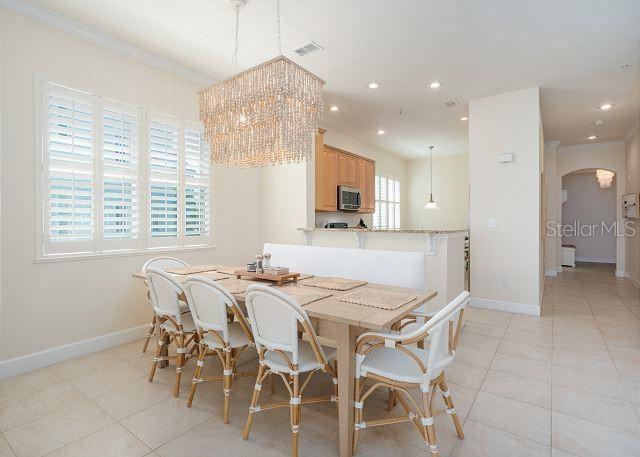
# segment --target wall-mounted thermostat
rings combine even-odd
[[[504,164],[513,162],[514,158],[514,154],[512,153],[504,153],[499,155],[499,162],[500,164]]]
[[[622,198],[623,211],[624,217],[629,218],[639,218],[639,194],[637,193],[624,194]]]

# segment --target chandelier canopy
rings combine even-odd
[[[200,117],[211,152],[212,164],[237,167],[256,167],[287,163],[295,163],[309,159],[312,151],[313,136],[317,129],[323,106],[322,95],[324,81],[284,56],[280,56],[199,91]]]
[[[596,177],[601,188],[605,189],[606,188],[610,188],[612,184],[615,173],[607,170],[601,169],[596,170]]]

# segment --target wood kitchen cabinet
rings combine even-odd
[[[353,155],[342,151],[338,151],[338,185],[357,188],[358,184],[358,158]],[[329,146],[324,147],[334,149]]]
[[[375,162],[367,159],[359,158],[358,161],[358,186],[361,196],[361,206],[359,212],[362,213],[373,213],[375,210]]]
[[[315,140],[315,206],[316,211],[337,211],[337,192],[338,186],[344,186],[358,188],[361,194],[361,204],[360,213],[373,213],[375,209],[375,196],[374,192],[375,180],[375,162],[367,158],[324,144],[324,130],[319,130]]]
[[[316,211],[337,211],[338,164],[338,151],[324,147],[323,140],[323,135],[324,131],[320,129],[320,133],[316,137],[315,185],[315,203]]]

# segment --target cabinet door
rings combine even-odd
[[[327,148],[323,148],[322,157],[322,180],[321,184],[316,182],[316,186],[320,184],[322,187],[322,196],[321,209],[327,211],[337,211],[337,188],[338,184],[337,180],[338,172],[338,155],[336,151]]]
[[[370,161],[366,161],[365,178],[365,194],[363,198],[363,201],[365,205],[366,212],[371,213],[375,212],[375,163]]]
[[[363,213],[367,213],[367,188],[366,179],[367,161],[362,159],[357,159],[357,178],[358,183],[357,187],[360,191],[361,201],[359,212]]]
[[[338,152],[338,184],[344,186],[357,187],[358,183],[358,159],[354,156]]]

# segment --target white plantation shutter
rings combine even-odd
[[[110,104],[102,110],[102,131],[103,135],[102,150],[102,235],[104,239],[112,248],[133,247],[139,247],[139,177],[140,173],[139,166],[139,110]]]
[[[180,220],[179,201],[180,174],[179,133],[178,120],[150,114],[148,120],[149,176],[149,221],[151,238],[148,243],[152,246],[167,245],[178,245]]]
[[[43,159],[44,171],[44,189],[46,193],[44,201],[44,213],[45,217],[44,240],[45,251],[52,253],[60,253],[78,251],[90,251],[95,238],[94,227],[95,208],[94,201],[95,192],[94,171],[94,149],[93,112],[90,95],[52,85],[47,85],[44,95],[45,103],[44,147],[46,153]]]
[[[400,182],[391,178],[380,176],[375,176],[375,211],[373,217],[373,222],[374,228],[385,229],[400,229]]]
[[[167,247],[208,246],[212,239],[212,177],[208,146],[203,138],[200,124],[147,111],[140,107],[129,105],[43,81],[42,85],[39,125],[42,137],[42,171],[38,186],[39,205],[38,218],[39,233],[38,256],[72,256]]]
[[[191,244],[197,240],[201,242],[210,235],[210,211],[211,203],[210,174],[211,167],[209,157],[209,150],[201,132],[201,128],[197,125],[185,122],[184,127],[184,181],[185,191],[184,222],[184,233],[187,238],[186,243]]]

